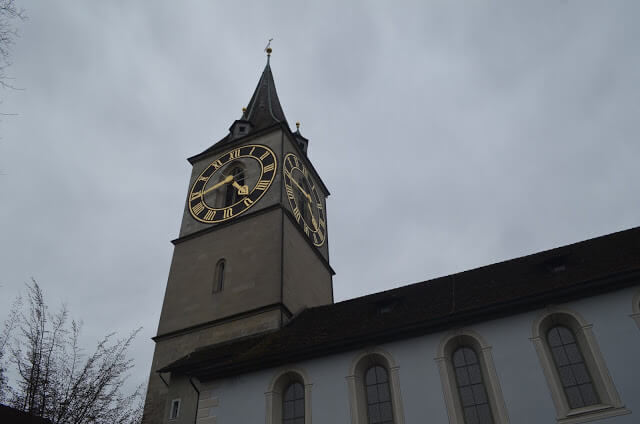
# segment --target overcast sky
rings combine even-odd
[[[39,281],[52,308],[66,301],[73,317],[84,320],[84,341],[89,348],[105,333],[144,327],[132,350],[137,365],[132,380],[146,382],[173,247],[169,241],[177,237],[190,173],[186,158],[202,151],[223,136],[249,100],[265,63],[264,46],[273,37],[272,67],[280,100],[291,127],[299,119],[302,133],[310,139],[309,156],[331,192],[327,207],[330,255],[337,301],[477,267],[640,225],[640,46],[640,2],[592,1],[486,2],[482,1],[350,2],[324,0],[312,6],[299,1],[259,2],[149,1],[22,1],[30,19],[19,24],[21,36],[13,50],[12,82],[24,91],[1,90],[0,112],[18,115],[3,117],[0,127],[0,317],[4,318],[11,302],[32,276]]]

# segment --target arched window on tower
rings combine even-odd
[[[213,292],[219,292],[223,290],[224,286],[226,261],[224,259],[220,259],[216,265],[214,276]]]
[[[224,201],[224,206],[229,206],[235,203],[239,200],[238,189],[231,184],[227,184]],[[235,182],[242,187],[245,183],[245,177],[244,172],[242,168],[238,166],[235,166],[228,175],[233,175]]]

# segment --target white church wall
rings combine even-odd
[[[552,423],[556,421],[557,411],[534,344],[531,340],[533,323],[544,311],[538,310],[464,327],[481,336],[490,348],[498,381],[510,423]],[[578,313],[590,324],[621,401],[625,408],[624,415],[590,422],[613,424],[630,424],[640,422],[640,367],[638,363],[640,356],[640,332],[631,314],[632,301],[640,287],[631,288],[568,303],[560,306]],[[435,360],[441,341],[453,330],[395,342],[377,346],[390,354],[397,365],[405,423],[449,423],[438,365]],[[303,369],[311,384],[311,421],[317,423],[351,423],[350,395],[346,378],[356,356],[365,349],[291,364],[291,368]],[[276,374],[290,367],[280,367],[219,380],[203,386],[219,399],[216,407],[211,409],[210,414],[218,424],[243,422],[264,423],[266,407],[265,393]]]

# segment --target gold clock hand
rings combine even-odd
[[[311,201],[311,197],[293,177],[291,177],[291,179],[293,182],[303,194],[307,199],[310,203]]]
[[[240,185],[235,181],[233,181],[232,185],[238,190],[238,194],[241,195],[247,195],[249,191],[247,185],[242,186]]]
[[[313,211],[312,211],[310,202],[307,202],[307,206],[311,217],[313,227],[314,225],[314,230],[316,230],[318,229],[317,222],[313,214]]]
[[[211,191],[216,189],[233,181],[234,179],[232,175],[228,175],[228,176],[223,179],[223,180],[209,188],[208,189],[203,191],[201,195],[203,196]]]

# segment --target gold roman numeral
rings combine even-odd
[[[231,218],[233,216],[233,212],[232,208],[225,208],[223,211],[223,219]]]
[[[238,158],[240,155],[240,149],[237,149],[230,152],[229,151],[229,156],[230,160],[232,160]]]
[[[201,191],[199,192],[191,193],[190,199],[189,199],[190,201],[202,196],[202,192]]]
[[[264,191],[265,190],[269,187],[269,181],[267,180],[261,180],[256,184],[255,189]]]
[[[321,217],[319,220],[319,226],[326,228],[326,223]]]
[[[196,215],[203,211],[205,208],[204,204],[201,201],[194,206],[192,206],[192,210]]]
[[[204,218],[204,220],[208,220],[209,221],[213,219],[216,213],[216,211],[214,210],[209,210],[206,214]]]
[[[243,200],[244,205],[247,207],[251,206],[254,202],[250,198],[246,197]]]
[[[310,232],[310,229],[305,223],[304,227],[304,231],[307,236],[309,236]]]
[[[263,161],[271,154],[267,151],[262,155],[260,156],[260,160]]]
[[[253,155],[254,149],[255,151],[255,146],[253,147],[252,148],[249,153],[250,156]]]
[[[208,181],[208,177],[200,176],[198,179],[198,181],[202,181],[206,182]]]
[[[297,206],[293,209],[293,211],[294,215],[297,222],[299,222],[301,217],[301,213]]]
[[[217,170],[224,165],[222,163],[220,160],[217,160],[213,162],[212,163],[211,165],[215,168],[213,169]]]
[[[293,190],[290,186],[286,186],[286,190],[287,196],[288,198],[293,200],[295,196],[294,195]]]
[[[273,171],[275,167],[274,164],[270,164],[265,166],[264,167],[263,172],[268,172]]]

